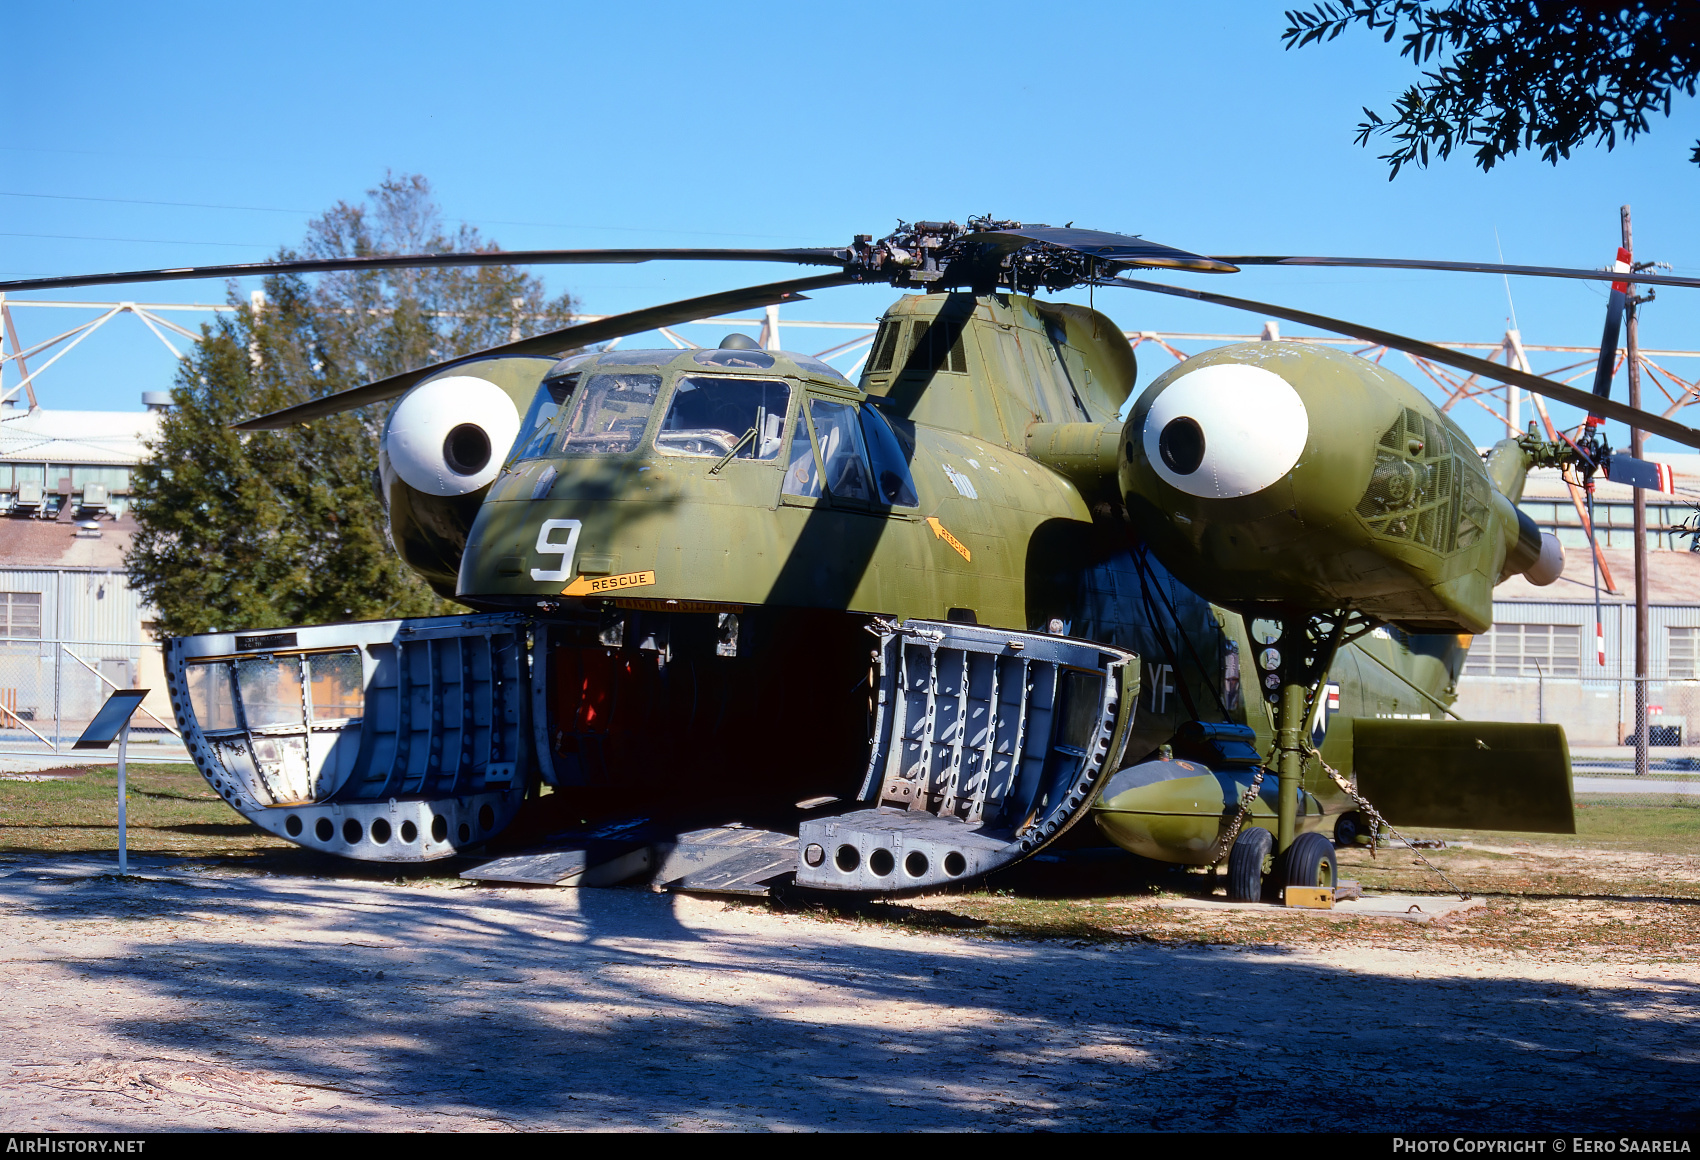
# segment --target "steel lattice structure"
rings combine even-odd
[[[201,335],[170,317],[188,315],[209,316],[236,310],[231,304],[55,301],[7,298],[0,293],[0,405],[26,400],[30,409],[36,407],[35,381],[96,331],[121,318],[135,317],[179,360],[187,354],[171,338],[197,341]],[[878,322],[824,321],[780,317],[780,307],[770,305],[760,316],[704,318],[658,331],[669,342],[680,349],[702,345],[683,332],[692,327],[758,327],[762,347],[779,349],[781,332],[834,339],[810,354],[834,361],[852,378],[860,371]],[[1414,355],[1403,355],[1435,388],[1446,412],[1465,402],[1481,407],[1514,434],[1525,427],[1522,389],[1460,372]],[[1570,383],[1592,374],[1599,354],[1596,346],[1524,343],[1518,330],[1507,330],[1499,341],[1443,342],[1434,345],[1461,351],[1487,351],[1487,360],[1532,373],[1529,354],[1575,356],[1541,373],[1557,382]],[[1339,347],[1381,363],[1390,350],[1354,339],[1322,335],[1281,335],[1277,322],[1269,321],[1258,334],[1151,331],[1124,331],[1134,348],[1149,344],[1181,361],[1192,354],[1176,344],[1209,344],[1278,339]],[[1700,400],[1700,365],[1684,377],[1664,364],[1675,359],[1700,359],[1700,350],[1644,349],[1637,356],[1643,373],[1663,397],[1666,418]],[[94,315],[49,337],[25,344],[18,333],[14,310],[88,311]],[[250,296],[253,309],[264,309],[264,297],[257,291]],[[578,315],[574,322],[594,322],[604,315]],[[1544,415],[1544,406],[1535,398],[1535,408]],[[1619,371],[1626,355],[1618,352]]]

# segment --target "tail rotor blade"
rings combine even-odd
[[[1589,541],[1593,562],[1599,573],[1603,575],[1606,591],[1614,595],[1618,593],[1614,579],[1600,549],[1594,533],[1589,499],[1571,467],[1567,466],[1562,469],[1562,479],[1566,485],[1579,521]],[[1541,395],[1531,396],[1549,440],[1556,442],[1560,436],[1552,421]]]
[[[1625,454],[1613,452],[1607,461],[1605,474],[1608,481],[1640,489],[1675,494],[1674,470],[1668,465],[1635,458]]]
[[[1612,380],[1615,374],[1615,361],[1618,342],[1627,302],[1628,283],[1624,281],[1613,281],[1611,289],[1593,389],[1594,396],[1599,399],[1609,399]],[[1630,271],[1632,260],[1629,250],[1619,247],[1613,272],[1626,274]],[[1587,419],[1590,426],[1597,426],[1604,420],[1599,414],[1591,411]]]

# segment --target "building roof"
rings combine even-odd
[[[157,436],[160,414],[152,411],[134,412],[78,411],[39,409],[27,412],[0,411],[0,462],[17,462],[133,466],[147,456],[147,442]]]
[[[1539,602],[1592,603],[1594,599],[1593,570],[1587,550],[1567,547],[1564,574],[1550,586],[1535,586],[1522,576],[1512,577],[1494,590],[1495,602]],[[1649,603],[1660,605],[1700,605],[1700,553],[1685,551],[1650,551],[1648,555],[1649,571]],[[1615,595],[1607,592],[1602,578],[1600,596],[1602,603],[1634,603],[1634,555],[1631,549],[1607,548],[1602,554],[1619,590]]]
[[[25,518],[0,518],[0,568],[43,568],[102,571],[125,571],[124,555],[139,527],[129,515],[117,519],[103,518],[97,521],[100,536],[78,536],[77,522],[67,514],[56,520]]]

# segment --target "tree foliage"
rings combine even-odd
[[[1687,0],[1600,3],[1548,0],[1327,0],[1307,10],[1288,10],[1283,39],[1289,49],[1335,39],[1352,26],[1382,32],[1384,42],[1401,41],[1400,54],[1418,65],[1435,65],[1396,99],[1386,116],[1366,107],[1355,140],[1365,146],[1375,137],[1390,138],[1396,146],[1381,158],[1390,164],[1392,178],[1408,163],[1427,166],[1431,153],[1444,160],[1456,149],[1474,149],[1476,164],[1488,171],[1499,161],[1529,148],[1553,165],[1586,142],[1602,143],[1609,149],[1649,131],[1651,115],[1669,115],[1674,94],[1695,95],[1700,62],[1700,4]],[[1699,142],[1690,159],[1700,165]]]
[[[345,620],[434,614],[453,611],[400,561],[386,539],[384,512],[372,479],[385,404],[278,431],[239,433],[229,429],[233,422],[407,369],[569,324],[574,303],[566,295],[549,302],[539,281],[507,265],[473,269],[409,270],[268,278],[259,308],[230,289],[231,312],[209,326],[183,365],[151,454],[134,473],[136,533],[127,561],[134,583],[156,610],[161,631],[169,635]],[[301,253],[313,257],[499,249],[469,226],[447,235],[423,177],[388,177],[362,204],[340,203],[311,223]]]

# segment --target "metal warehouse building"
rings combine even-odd
[[[1605,563],[1600,582],[1600,621],[1604,638],[1604,664],[1599,663],[1596,633],[1594,572],[1575,498],[1554,470],[1532,472],[1520,507],[1545,529],[1557,533],[1566,548],[1565,575],[1550,587],[1535,587],[1519,576],[1499,586],[1495,594],[1495,627],[1472,642],[1458,690],[1457,713],[1465,718],[1540,721],[1563,724],[1573,746],[1617,746],[1634,731],[1635,637],[1631,489],[1599,480],[1592,509]],[[1649,492],[1649,716],[1654,745],[1700,745],[1700,555],[1691,550],[1692,537],[1678,530],[1696,514],[1691,500]],[[1652,455],[1675,469],[1679,495],[1700,495],[1700,455]],[[1607,589],[1608,574],[1617,592]]]
[[[160,726],[172,723],[159,648],[153,643],[149,612],[129,585],[123,558],[137,527],[128,512],[131,469],[142,459],[158,425],[158,414],[13,409],[0,407],[0,749],[28,752],[67,748],[113,687],[147,687],[154,690],[145,706],[158,720],[139,713],[136,728],[170,737]]]

